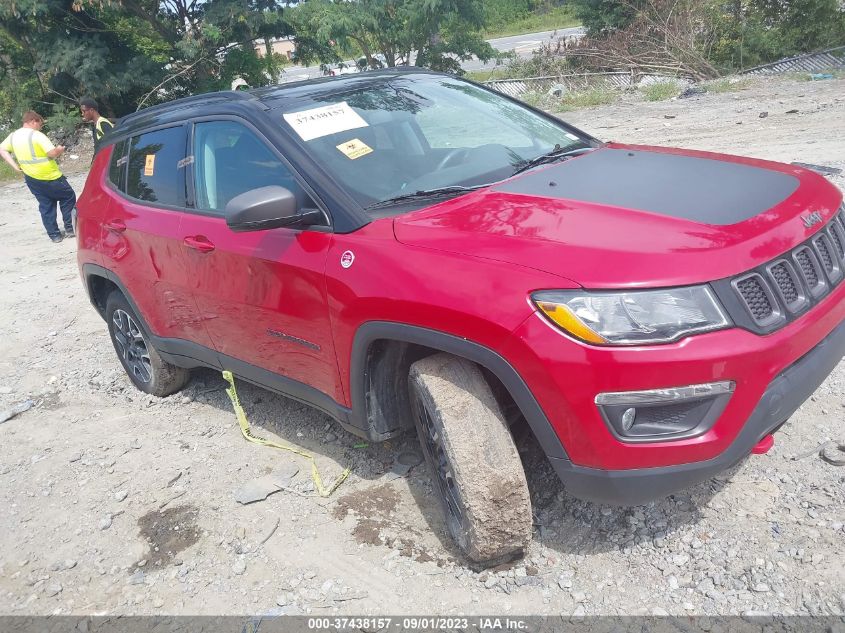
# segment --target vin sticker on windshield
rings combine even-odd
[[[353,160],[366,155],[374,151],[374,150],[359,139],[355,138],[347,142],[337,145],[336,148],[349,158]]]
[[[328,135],[369,126],[367,122],[344,101],[339,103],[293,113],[287,113],[283,114],[284,119],[305,142]]]

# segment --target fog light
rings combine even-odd
[[[622,421],[622,427],[624,431],[629,431],[633,425],[636,417],[636,408],[629,408],[624,411],[621,419]]]
[[[649,442],[688,438],[702,434],[711,428],[723,411],[735,388],[733,380],[676,387],[624,392],[604,392],[595,396],[595,402],[610,431],[620,440],[626,442]]]

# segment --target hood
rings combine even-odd
[[[820,222],[807,229],[802,217],[818,211],[826,222],[835,214],[842,197],[838,189],[814,172],[778,163],[702,152],[612,144],[576,158],[531,171],[498,184],[394,219],[395,238],[406,244],[509,262],[556,274],[589,288],[686,285],[729,277],[766,262],[802,242],[824,225]]]

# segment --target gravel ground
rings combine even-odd
[[[841,366],[779,433],[773,450],[706,484],[647,506],[619,510],[578,501],[568,496],[529,439],[521,442],[536,518],[535,540],[525,560],[481,573],[468,567],[449,544],[425,466],[398,473],[393,466],[398,453],[416,446],[413,437],[369,447],[305,406],[242,383],[238,389],[251,421],[265,435],[312,452],[327,482],[348,466],[353,473],[329,499],[316,496],[307,460],[243,441],[218,374],[201,370],[183,393],[161,400],[134,391],[116,360],[103,323],[88,303],[79,281],[72,240],[54,246],[43,235],[32,198],[21,183],[0,187],[0,411],[29,398],[36,406],[0,426],[0,613],[10,615],[63,614],[359,614],[363,613],[648,614],[845,614],[845,573],[843,569],[845,472],[814,456],[793,459],[829,440],[845,441],[845,367]],[[570,114],[566,118],[599,136],[628,141],[683,146],[845,167],[845,81],[801,82],[792,79],[758,82],[741,92],[650,104],[631,102]],[[257,504],[239,505],[232,493],[246,482],[275,472],[285,488]],[[85,176],[77,174],[70,181],[80,192]]]

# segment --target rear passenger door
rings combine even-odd
[[[103,217],[104,235],[104,265],[113,271],[126,287],[152,333],[158,337],[185,340],[206,347],[211,347],[211,341],[199,317],[195,301],[189,286],[188,272],[181,244],[181,225],[187,202],[186,191],[186,171],[187,125],[177,125],[142,133],[117,144],[112,154],[109,175],[113,196]]]
[[[280,156],[256,129],[239,119],[200,120],[194,124],[191,147],[195,216],[181,227],[197,304],[224,366],[256,382],[296,394],[298,386],[274,381],[279,375],[310,386],[342,402],[327,305],[324,269],[332,234],[328,227],[287,228],[235,233],[226,226],[226,204],[237,195],[263,186],[276,185],[289,189],[295,196],[301,208],[314,208],[314,202]],[[261,369],[276,375],[268,377]]]

